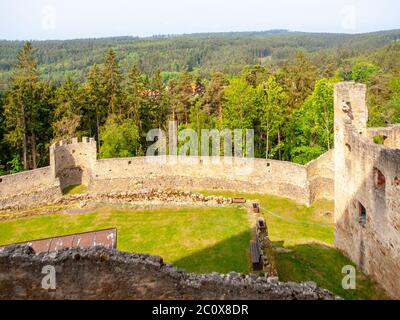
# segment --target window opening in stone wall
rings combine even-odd
[[[374,169],[374,183],[376,188],[382,190],[384,190],[386,185],[386,179],[382,172],[379,169],[375,168]]]
[[[359,224],[364,227],[366,225],[367,215],[367,211],[365,207],[360,203],[359,204]]]
[[[379,135],[376,136],[375,137],[374,135],[373,140],[375,144],[384,145],[385,143],[386,138],[387,140],[387,136]]]

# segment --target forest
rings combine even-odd
[[[114,38],[32,42],[0,41],[0,176],[49,165],[48,147],[57,140],[86,136],[94,137],[98,142],[99,158],[123,157],[144,155],[148,146],[146,135],[150,129],[159,128],[166,129],[170,120],[178,121],[179,129],[191,128],[200,133],[200,129],[255,129],[255,156],[305,164],[333,147],[333,87],[336,82],[354,80],[368,85],[369,126],[378,127],[400,122],[400,30],[354,35],[328,34],[311,34],[276,30],[266,32],[182,35],[178,36],[155,36],[151,38]]]

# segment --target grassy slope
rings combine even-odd
[[[309,208],[298,204],[290,200],[267,195],[234,193],[228,192],[201,192],[207,194],[242,197],[259,200],[263,214],[267,221],[270,237],[276,247],[283,247],[293,251],[289,253],[276,253],[279,276],[281,280],[301,282],[306,281],[314,281],[320,286],[328,289],[346,299],[383,299],[387,298],[384,292],[373,282],[360,271],[357,272],[356,290],[343,290],[341,283],[344,276],[341,272],[344,265],[355,265],[338,250],[333,248],[334,238],[333,227],[333,203],[329,201],[319,201]]]
[[[74,186],[70,186],[64,189],[63,192],[64,195],[69,194],[83,194],[87,192],[87,187],[84,185],[72,185]]]
[[[0,222],[0,244],[13,243],[48,237],[95,230],[111,227],[118,227],[118,249],[124,251],[146,253],[162,256],[168,262],[192,272],[228,272],[233,271],[249,273],[248,244],[251,238],[247,213],[243,209],[209,208],[190,209],[160,209],[149,211],[126,211],[107,209],[95,213],[70,215],[66,214],[47,215]]]

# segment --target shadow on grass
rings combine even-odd
[[[347,265],[355,266],[355,264],[340,251],[334,248],[320,244],[313,243],[311,244],[304,244],[287,247],[292,251],[287,253],[277,252],[275,254],[277,262],[279,277],[281,281],[292,281],[297,282],[314,281],[321,287],[331,291],[345,299],[361,299],[365,300],[378,299],[389,299],[383,290],[376,283],[366,276],[357,268],[356,279],[356,290],[346,290],[342,288],[342,279],[346,276],[342,272],[342,268]],[[274,247],[283,247],[283,241],[274,242]]]
[[[174,266],[184,269],[190,272],[203,273],[217,272],[224,273],[235,272],[250,273],[249,243],[251,239],[251,228],[245,231],[209,247],[172,262]]]

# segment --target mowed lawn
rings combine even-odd
[[[37,239],[114,227],[118,227],[118,249],[126,252],[146,253],[163,257],[164,261],[192,272],[202,273],[211,272],[220,272],[227,273],[233,271],[246,273],[250,272],[250,266],[248,249],[251,233],[248,215],[243,208],[215,208],[159,209],[146,211],[106,208],[93,213],[71,214],[56,214],[18,219],[0,222],[0,245]]]
[[[243,197],[248,199],[259,200],[263,216],[266,218],[270,238],[275,248],[284,248],[292,251],[285,253],[275,252],[279,277],[283,281],[293,281],[297,282],[314,281],[321,287],[328,289],[346,299],[384,299],[388,298],[385,292],[359,270],[357,269],[356,290],[343,290],[342,285],[342,280],[345,275],[342,272],[342,268],[347,265],[355,266],[342,252],[334,248],[334,230],[333,217],[334,207],[332,201],[319,201],[309,208],[287,199],[266,195],[225,192],[200,192],[209,195],[219,195],[229,197]]]

